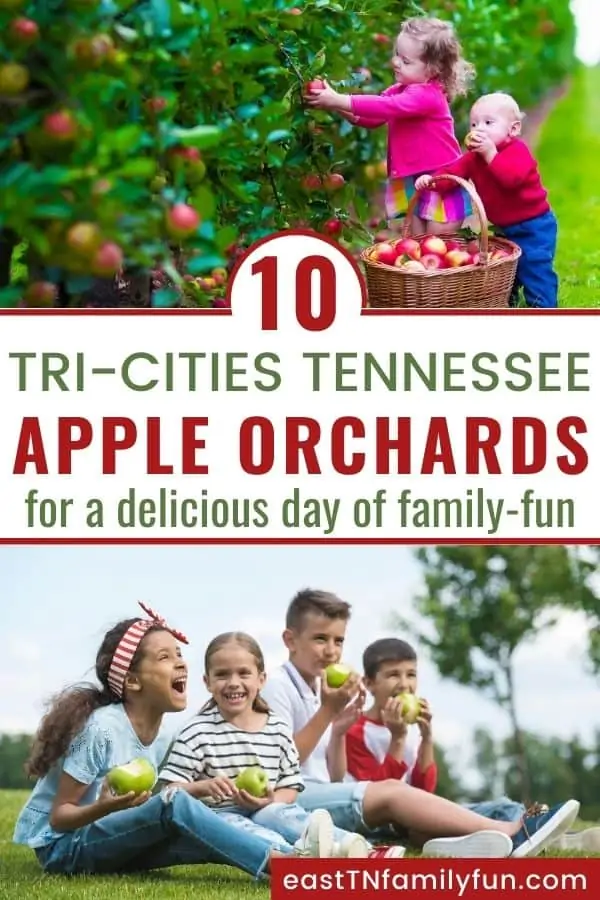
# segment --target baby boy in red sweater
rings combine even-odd
[[[472,181],[482,201],[489,219],[499,232],[521,248],[522,254],[518,263],[514,295],[521,286],[529,307],[546,308],[557,306],[558,280],[553,267],[557,237],[557,223],[541,179],[537,163],[525,142],[519,138],[523,116],[513,96],[503,93],[495,93],[480,97],[471,109],[467,152],[453,163],[429,175],[419,177],[415,185],[418,190],[431,187],[435,182],[435,189],[441,191],[454,188],[453,183],[435,180],[440,174],[452,174]]]

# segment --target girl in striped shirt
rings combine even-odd
[[[274,840],[283,838],[310,856],[331,857],[403,856],[404,848],[398,847],[373,849],[363,837],[334,827],[330,816],[323,809],[309,815],[296,801],[298,793],[304,789],[297,750],[289,726],[271,711],[259,693],[266,679],[263,653],[254,638],[240,632],[230,632],[216,636],[206,649],[204,682],[212,698],[183,729],[172,746],[160,776],[161,781],[179,784],[194,797],[210,806],[232,824]],[[236,786],[236,777],[249,767],[260,767],[269,779],[262,795],[258,797]]]

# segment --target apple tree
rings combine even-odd
[[[372,206],[385,175],[385,129],[364,130],[324,113],[307,112],[303,102],[303,83],[323,76],[342,90],[379,91],[389,83],[392,40],[403,17],[421,12],[452,19],[479,74],[477,89],[514,89],[525,106],[564,75],[572,61],[572,27],[567,0],[559,0],[540,17],[542,5],[527,0],[499,5],[495,0],[413,3],[408,0],[296,0],[213,0],[0,0],[0,305],[14,305],[24,293],[27,305],[90,303],[90,291],[110,290],[124,268],[130,283],[142,283],[155,273],[155,305],[170,305],[180,298],[169,284],[184,290],[184,302],[194,305],[219,304],[227,271],[243,247],[266,234],[288,227],[309,226],[353,246],[367,242],[378,221]],[[458,127],[463,128],[464,106],[457,105]]]

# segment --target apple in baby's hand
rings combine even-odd
[[[133,791],[137,795],[153,789],[157,779],[157,774],[155,768],[147,759],[141,757],[134,759],[126,764],[114,767],[107,773],[107,782],[115,794],[123,795]]]
[[[380,243],[376,246],[376,250],[373,257],[379,262],[386,265],[394,265],[396,259],[398,255],[396,248],[389,242],[385,241]]]
[[[243,790],[252,796],[258,798],[266,796],[269,784],[267,772],[259,766],[253,766],[245,769],[237,775],[235,782],[236,788],[241,791]]]
[[[421,702],[414,694],[405,692],[397,695],[396,699],[401,701],[401,709],[400,709],[403,720],[408,724],[415,724],[421,713]]]
[[[440,237],[433,235],[428,235],[421,242],[421,249],[422,255],[431,253],[443,256],[447,253],[447,245]]]
[[[404,238],[396,243],[395,246],[397,256],[405,254],[407,256],[415,260],[419,260],[421,256],[421,246],[417,240],[410,238]]]
[[[330,664],[325,670],[325,677],[328,686],[335,689],[343,686],[352,673],[352,669],[344,664],[342,663]]]

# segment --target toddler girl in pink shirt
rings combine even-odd
[[[473,67],[463,59],[460,44],[451,24],[435,18],[416,17],[405,21],[397,38],[392,63],[396,83],[378,95],[340,94],[328,85],[323,89],[309,93],[305,100],[310,107],[337,112],[356,125],[371,128],[388,125],[386,210],[389,219],[405,216],[409,201],[415,192],[415,181],[420,175],[429,174],[459,158],[462,152],[456,138],[449,104],[456,96],[466,93],[467,85],[474,72]],[[441,194],[429,189],[421,192],[415,214],[413,234],[454,232],[471,212],[469,197],[461,188]]]

